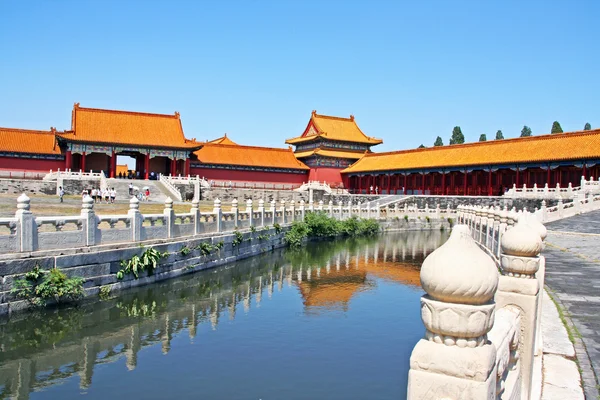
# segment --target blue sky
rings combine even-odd
[[[313,108],[323,114],[346,116],[353,114],[364,133],[385,140],[375,151],[415,148],[421,143],[430,146],[439,134],[447,145],[453,126],[460,125],[467,141],[476,141],[483,132],[491,139],[500,128],[506,137],[516,137],[525,123],[537,134],[549,133],[553,121],[558,119],[564,130],[581,130],[586,122],[600,128],[598,67],[600,60],[598,49],[600,1],[514,1],[480,2],[472,1],[328,1],[0,1],[0,126],[39,129],[69,129],[73,102],[80,102],[82,106],[162,113],[180,111],[186,136],[204,140],[219,137],[225,132],[238,143],[284,147],[284,139],[302,134]]]

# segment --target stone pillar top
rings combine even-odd
[[[167,197],[165,201],[165,208],[173,208],[173,200],[169,197]],[[138,199],[134,197],[130,200],[130,203],[133,203],[135,199],[136,203],[139,203]]]
[[[527,223],[525,215],[520,215],[518,221],[513,228],[509,230],[502,236],[501,245],[502,253],[507,255],[525,257],[535,257],[542,251],[542,241],[540,236],[536,230]]]
[[[264,208],[264,201],[263,199],[259,199],[259,203],[258,203],[260,208]]]
[[[94,201],[91,196],[87,195],[85,195],[82,200],[82,210],[92,210],[94,205]]]
[[[24,193],[22,193],[17,199],[17,209],[20,210],[29,211],[30,209],[30,198]]]
[[[130,210],[138,210],[139,208],[139,200],[135,196],[130,199]],[[172,207],[172,200],[169,198],[168,197],[166,202],[165,200],[165,206],[168,208],[167,202],[170,200],[170,207]]]
[[[484,251],[480,249],[472,237],[469,227],[465,225],[455,225],[448,241],[428,256],[423,263],[420,274],[422,287],[428,294],[432,298],[439,301],[452,303],[478,305],[488,303],[493,297],[498,285],[498,273],[495,263]]]

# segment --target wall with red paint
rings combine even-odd
[[[307,181],[307,174],[298,174],[279,172],[248,171],[240,170],[217,169],[209,168],[197,168],[191,167],[190,175],[203,177],[209,180],[215,180],[256,182],[277,183],[286,183],[301,184]]]
[[[51,169],[55,171],[59,169],[65,170],[65,160],[48,160],[24,158],[6,157],[0,156],[0,169],[4,170],[19,171],[30,171],[49,172]]]
[[[319,181],[323,182],[324,181],[330,184],[338,185],[342,183],[341,169],[337,168],[311,168],[309,175],[309,180],[314,181]]]

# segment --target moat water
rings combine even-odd
[[[446,241],[447,232],[432,231],[388,234],[375,238],[311,243],[302,250],[279,250],[227,266],[123,293],[116,298],[71,308],[22,314],[0,323],[0,398],[66,399],[83,397],[87,399],[168,399],[405,399],[410,352],[425,332],[420,317],[419,297],[423,294],[419,281],[419,270],[424,257]]]

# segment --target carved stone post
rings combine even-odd
[[[130,219],[131,239],[132,241],[136,242],[141,240],[141,233],[143,221],[143,217],[139,210],[139,200],[135,196],[130,199],[130,207],[128,211],[128,215]],[[167,207],[167,201],[170,201],[171,212],[172,208],[173,201],[168,197],[164,205]],[[164,211],[166,212],[166,207]]]
[[[19,243],[19,251],[24,252],[37,250],[38,244],[38,230],[34,215],[30,212],[30,198],[24,193],[17,198],[17,210],[15,216],[17,220],[17,232]]]
[[[318,209],[319,211],[323,211],[323,200],[320,200],[318,204]]]
[[[309,210],[310,212],[314,212],[314,204],[312,196],[309,200]]]
[[[514,305],[518,307],[522,312],[521,320],[522,336],[519,347],[519,356],[521,364],[523,390],[521,399],[530,400],[534,364],[535,344],[537,334],[538,304],[538,299],[540,295],[540,287],[535,275],[539,268],[540,262],[539,254],[542,249],[542,242],[539,234],[526,223],[525,218],[523,214],[515,226],[504,234],[501,244],[502,249],[501,262],[503,274],[500,278],[496,301],[499,307]]]
[[[342,220],[343,218],[343,204],[341,200],[338,203],[339,219]]]
[[[201,220],[200,216],[201,216],[199,208],[199,201],[195,197],[192,201],[192,205],[190,210],[190,214],[191,212],[194,223],[194,235],[199,235],[202,231],[200,228]]]
[[[489,400],[496,399],[496,348],[487,339],[487,334],[493,326],[495,306],[493,299],[498,285],[498,273],[494,262],[474,241],[467,225],[455,225],[449,240],[425,259],[421,269],[421,285],[427,293],[421,299],[421,314],[426,330],[425,337],[418,342],[411,355],[408,383],[408,400],[434,399]]]
[[[272,224],[273,226],[276,222],[276,203],[274,199],[270,201],[271,210]]]
[[[330,200],[328,206],[328,210],[330,218],[331,217],[333,217],[333,202],[334,201]]]
[[[303,199],[300,202],[300,211],[301,221],[304,221],[305,219],[305,203]]]
[[[82,200],[81,219],[82,217],[82,230],[84,237],[84,243],[88,246],[92,246],[96,244],[96,239],[97,219],[95,213],[93,209],[94,201],[91,197],[86,195]]]
[[[286,222],[286,218],[285,211],[286,213],[285,203],[286,203],[284,199],[283,198],[280,202],[281,204],[281,208],[282,224],[285,224]]]
[[[295,202],[294,200],[290,200],[290,208],[291,218],[291,222],[295,221],[296,218],[295,213]]]
[[[351,218],[352,216],[352,201],[350,200],[348,200],[347,206],[348,214],[348,218]]]
[[[221,202],[217,197],[214,201],[213,206],[213,212],[215,216],[216,228],[216,232],[221,232],[222,230],[222,213]]]
[[[250,227],[253,226],[253,203],[252,199],[247,199],[246,204],[246,212],[248,215],[249,225]]]
[[[265,210],[264,205],[264,201],[263,199],[259,199],[258,211],[260,214],[260,226],[263,227],[264,227],[264,214]]]
[[[232,202],[231,212],[233,213],[234,221],[234,228],[236,228],[238,227],[239,219],[239,215],[238,202],[237,198],[234,198]]]

